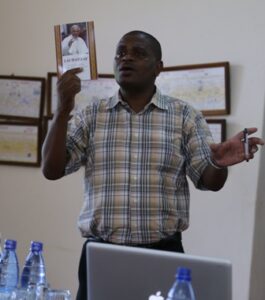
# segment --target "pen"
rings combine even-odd
[[[245,157],[247,162],[249,161],[248,156],[249,158],[249,148],[248,133],[247,129],[246,127],[243,131],[244,137],[243,141],[244,143],[244,147]]]

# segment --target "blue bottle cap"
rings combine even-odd
[[[17,245],[17,244],[16,240],[12,240],[6,239],[8,240],[5,240],[4,248],[8,250],[15,250]]]
[[[43,243],[36,241],[32,241],[31,244],[31,251],[35,251],[39,252],[43,250]]]
[[[191,270],[188,268],[183,267],[179,267],[177,270],[176,278],[179,280],[191,281]]]

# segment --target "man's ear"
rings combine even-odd
[[[156,67],[156,72],[155,73],[156,77],[159,75],[163,68],[163,61],[158,61]]]

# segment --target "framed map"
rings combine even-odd
[[[76,95],[75,100],[75,107],[73,113],[86,107],[89,102],[95,99],[101,98],[102,99],[107,97],[111,97],[117,91],[119,87],[114,78],[114,75],[110,74],[98,74],[98,78],[94,80],[81,81],[81,91]],[[56,87],[57,81],[57,74],[53,72],[48,72],[48,82],[47,113],[48,117],[52,117],[56,108],[58,96]]]
[[[230,91],[229,68],[229,62],[219,62],[217,63],[202,64],[170,67],[165,67],[156,80],[156,84],[163,93],[173,97],[178,98],[189,103],[194,107],[202,112],[205,116],[218,115],[226,115],[230,113]]]
[[[93,101],[95,99],[105,99],[114,95],[116,91],[118,91],[119,87],[115,80],[114,75],[108,74],[99,74],[98,78],[96,80],[86,81],[82,81],[81,91],[76,97],[75,111],[77,111],[82,109],[86,107],[89,102],[89,101]]]
[[[11,119],[24,119],[33,120],[40,119],[43,114],[44,103],[45,83],[45,78],[33,77],[2,76],[0,76],[0,118]]]
[[[220,143],[225,141],[226,137],[226,120],[224,119],[206,119],[213,137],[215,143]]]
[[[18,121],[16,122],[0,121],[0,164],[18,165],[31,166],[39,166],[40,162],[41,132],[41,123],[23,122]]]

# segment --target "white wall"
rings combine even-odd
[[[252,260],[251,273],[250,299],[259,300],[263,300],[265,293],[265,287],[263,278],[265,273],[265,261],[264,257],[265,249],[265,236],[264,231],[265,225],[265,221],[264,217],[265,213],[265,187],[264,183],[265,173],[265,151],[262,151],[261,156],[259,171],[259,182],[258,186],[255,213],[254,228]],[[263,136],[265,136],[265,124],[263,121]],[[264,108],[264,116],[265,114],[265,106]]]
[[[254,126],[262,128],[264,111],[265,54],[265,20],[264,16],[265,2],[261,0],[184,0],[136,0],[132,2],[120,0],[105,1],[79,0],[75,1],[63,0],[22,0],[0,0],[0,34],[1,38],[0,55],[0,73],[4,75],[10,74],[46,77],[47,72],[56,71],[53,26],[57,24],[91,20],[95,22],[96,45],[98,60],[98,72],[103,73],[111,73],[115,46],[121,35],[130,30],[137,29],[148,31],[159,39],[163,48],[164,65],[168,66],[223,61],[229,61],[231,65],[231,115],[226,117],[228,125],[227,134],[229,137],[245,127]],[[45,255],[49,280],[55,288],[70,288],[74,294],[77,287],[76,275],[81,246],[83,242],[76,227],[76,222],[82,202],[82,171],[56,182],[50,182],[44,179],[39,168],[14,167],[1,165],[0,170],[0,230],[4,237],[18,239],[18,252],[21,266],[31,239],[43,240],[45,247]],[[259,177],[260,154],[254,161],[230,168],[228,181],[224,189],[219,193],[195,191],[192,187],[191,218],[191,227],[184,235],[185,250],[189,253],[227,258],[233,262],[234,300],[249,300],[249,287],[253,244],[258,245],[254,239],[255,205],[257,198],[262,203],[262,181]],[[265,272],[261,267],[258,275],[253,271],[255,282],[261,282]],[[261,295],[261,283],[256,294],[251,300],[263,299]]]

